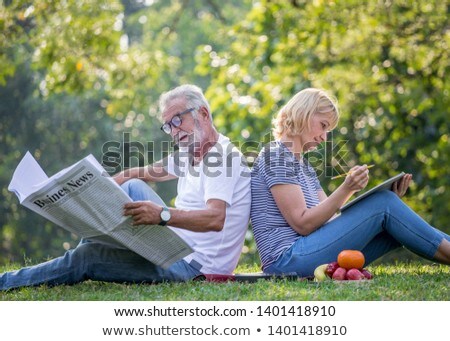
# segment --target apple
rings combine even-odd
[[[329,263],[325,271],[325,272],[328,276],[328,277],[332,278],[332,276],[334,272],[339,266],[337,262],[335,261],[330,263]]]
[[[359,280],[366,279],[364,275],[358,269],[354,268],[350,269],[349,269],[346,274],[346,278],[349,280]]]
[[[334,272],[332,276],[333,279],[336,280],[346,280],[346,276],[347,270],[345,268],[339,267],[334,271]]]
[[[314,280],[318,282],[319,282],[323,281],[327,279],[327,276],[325,272],[328,265],[329,264],[323,264],[319,266],[314,270]]]
[[[361,272],[364,276],[365,278],[371,280],[369,279],[373,279],[373,277],[372,273],[371,273],[367,270],[366,269],[362,269]]]

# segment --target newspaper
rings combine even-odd
[[[108,174],[92,155],[88,156],[71,166],[48,178],[45,173],[31,154],[27,152],[17,167],[8,189],[17,195],[21,204],[60,226],[80,237],[130,249],[155,264],[165,268],[193,252],[190,246],[183,241],[177,234],[167,227],[158,225],[133,226],[131,217],[123,216],[123,204],[133,201]]]

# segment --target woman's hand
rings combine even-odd
[[[392,191],[394,192],[400,197],[404,196],[409,186],[412,179],[412,174],[405,174],[401,179],[394,183],[392,187]]]
[[[367,185],[369,178],[369,171],[366,164],[361,166],[356,166],[351,169],[346,177],[344,182],[344,186],[348,189],[352,191],[357,192],[365,188]]]

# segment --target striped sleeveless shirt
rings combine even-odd
[[[251,214],[251,223],[256,244],[261,260],[263,269],[267,268],[272,263],[301,236],[295,230],[291,228],[282,215],[275,202],[270,190],[272,186],[279,184],[293,184],[301,186],[302,191],[308,208],[313,207],[319,204],[318,191],[322,190],[315,171],[306,159],[302,158],[300,162],[289,149],[281,141],[273,141],[265,146],[260,152],[251,172],[251,191],[252,195]]]

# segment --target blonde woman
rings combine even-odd
[[[355,193],[363,189],[368,184],[369,172],[366,165],[354,166],[341,185],[329,196],[325,194],[314,170],[302,155],[326,140],[327,132],[335,128],[338,122],[339,114],[336,101],[323,90],[310,88],[300,91],[281,109],[274,120],[274,141],[265,146],[258,156],[252,171],[251,187],[252,195],[251,220],[257,247],[260,255],[263,270],[268,273],[296,273],[302,276],[311,276],[318,265],[336,260],[338,253],[345,249],[354,249],[362,251],[366,259],[366,265],[393,249],[404,246],[413,252],[428,259],[443,263],[450,264],[450,237],[432,227],[415,213],[400,199],[405,193],[411,180],[411,175],[407,174],[393,186],[393,191],[382,191],[372,195],[354,205],[335,218],[331,219],[342,205]]]

